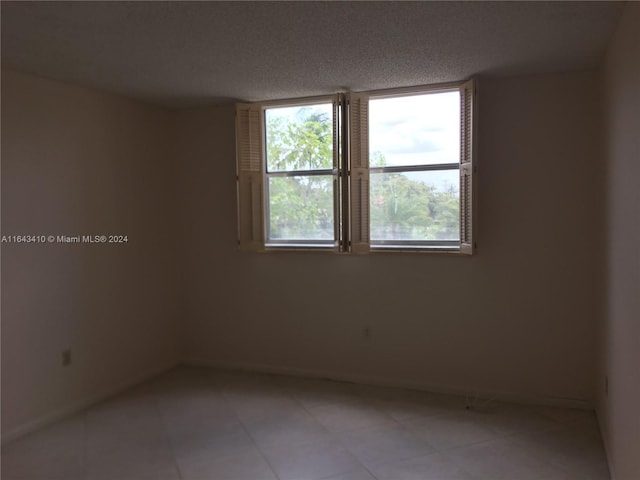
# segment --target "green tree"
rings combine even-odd
[[[302,108],[293,120],[282,117],[270,117],[267,124],[267,158],[269,171],[329,169],[333,167],[333,145],[332,124],[327,114],[314,111],[310,108]]]
[[[459,234],[459,200],[456,187],[452,185],[443,191],[438,191],[436,186],[411,178],[411,173],[371,173],[371,235],[373,239],[388,240],[434,240],[457,239]],[[376,165],[386,165],[384,159],[379,152],[375,152],[371,157],[377,156]]]

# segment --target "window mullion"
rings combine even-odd
[[[338,132],[339,164],[338,162],[339,183],[340,221],[339,251],[344,252],[349,252],[349,236],[351,219],[350,214],[349,187],[349,159],[348,150],[350,141],[349,134],[347,112],[347,98],[345,94],[339,94],[339,123],[340,128]]]
[[[317,170],[299,170],[285,171],[267,172],[266,175],[268,177],[285,177],[308,176],[319,176],[334,175],[334,169],[319,169]]]
[[[413,172],[428,171],[451,170],[457,170],[459,167],[459,163],[447,163],[445,164],[422,165],[408,166],[397,166],[375,167],[370,167],[370,173],[394,173]]]

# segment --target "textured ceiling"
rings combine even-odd
[[[250,101],[316,95],[347,89],[354,91],[454,81],[474,75],[504,76],[597,68],[623,5],[615,2],[283,2],[1,2],[2,26],[2,63],[6,67],[82,85],[94,87],[172,107],[210,105],[238,99]]]

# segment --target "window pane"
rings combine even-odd
[[[271,177],[268,182],[269,208],[268,222],[269,228],[269,240],[334,240],[334,212],[333,201],[334,197],[333,176],[329,175],[317,175],[315,176]]]
[[[371,167],[390,166],[404,166],[426,164],[458,163],[460,151],[460,92],[450,92],[432,93],[391,98],[369,99],[370,141],[370,163]]]
[[[371,222],[371,241],[390,241],[459,240],[459,170],[455,170],[394,173],[371,173],[371,198],[370,202]]]
[[[333,107],[331,103],[323,104],[302,106],[270,108],[265,110],[267,172],[284,171],[327,169],[333,168]]]

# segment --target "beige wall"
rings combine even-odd
[[[74,406],[102,395],[176,362],[175,309],[175,192],[172,159],[173,122],[170,112],[118,97],[4,70],[2,74],[2,235],[39,234],[50,235],[127,234],[130,242],[122,245],[80,245],[74,244],[2,245],[2,431],[5,436],[54,416]],[[61,352],[69,347],[72,351],[72,366],[61,368]]]
[[[614,480],[632,480],[640,478],[640,330],[640,191],[638,184],[640,177],[640,29],[640,4],[630,2],[626,7],[615,34],[609,46],[604,71],[606,136],[605,155],[608,164],[607,285],[606,311],[602,334],[601,363],[597,377],[598,411]],[[604,396],[604,375],[609,377],[609,394]]]
[[[600,263],[601,233],[598,102],[599,82],[596,73],[570,74],[482,81],[480,110],[479,251],[475,257],[400,255],[343,256],[322,254],[240,254],[236,247],[234,140],[234,113],[231,107],[184,111],[177,116],[177,138],[185,245],[179,260],[186,265],[184,294],[187,341],[186,348],[191,361],[308,372],[467,391],[509,392],[525,397],[593,400],[594,332],[601,287],[596,275]],[[373,329],[370,341],[361,336],[364,325]]]

